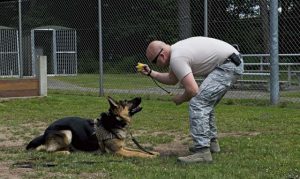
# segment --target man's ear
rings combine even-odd
[[[112,98],[109,96],[108,97],[108,101],[110,105],[111,109],[112,107],[113,109],[118,107],[118,105],[116,101]]]

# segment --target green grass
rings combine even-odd
[[[220,140],[222,152],[218,154],[213,154],[214,163],[210,164],[201,164],[181,165],[176,162],[177,156],[163,156],[156,159],[125,158],[109,155],[98,155],[80,152],[67,156],[51,154],[40,152],[28,152],[24,150],[25,144],[34,136],[40,134],[43,127],[58,118],[69,116],[79,116],[89,118],[97,118],[100,112],[107,111],[108,105],[105,97],[67,95],[50,93],[49,97],[23,100],[14,100],[0,103],[0,134],[11,134],[6,138],[0,138],[0,145],[7,141],[14,141],[21,140],[25,142],[21,145],[12,147],[0,147],[0,163],[8,165],[11,172],[17,169],[18,164],[29,162],[35,167],[29,172],[21,173],[23,178],[40,178],[44,176],[50,178],[152,178],[256,178],[296,178],[300,176],[300,145],[299,141],[300,131],[300,103],[285,103],[278,106],[269,106],[268,101],[252,100],[224,100],[216,108],[217,121],[219,132],[224,135]],[[155,97],[143,96],[143,110],[134,117],[134,121],[131,127],[133,134],[144,131],[136,137],[140,143],[155,146],[172,142],[176,136],[189,136],[188,105],[175,106],[168,97]],[[113,96],[117,99],[123,99],[125,96]],[[45,167],[45,164],[53,164],[53,167]],[[252,133],[257,135],[247,135]]]
[[[104,83],[104,87],[110,89],[143,89],[156,87],[152,80],[150,78],[140,74],[105,74],[103,81]],[[69,83],[78,85],[82,87],[99,88],[99,74],[79,74],[76,76],[65,76],[49,77],[51,78]]]
[[[138,90],[139,89],[143,89],[145,90],[153,88],[157,88],[154,82],[148,77],[138,74],[105,74],[104,81],[103,79],[105,89],[125,89],[129,90],[134,89]],[[50,80],[53,79],[68,83],[74,84],[82,87],[95,88],[99,88],[99,75],[89,74],[80,74],[76,76],[64,76],[48,77]],[[68,90],[49,90],[53,93],[64,94],[88,95],[97,96],[99,92],[87,92],[73,91],[72,89]],[[281,91],[280,95],[283,97],[292,98],[300,98],[300,91]],[[170,86],[159,84],[163,87],[170,87]],[[248,79],[246,76],[244,79]],[[177,85],[175,88],[179,88]],[[248,78],[251,79],[256,79],[254,78]]]
[[[300,91],[298,92],[299,91],[295,92],[282,92],[281,95],[283,97],[298,98],[300,98]]]

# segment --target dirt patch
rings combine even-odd
[[[192,140],[190,136],[186,135],[185,136],[181,134],[176,134],[174,139],[172,142],[164,144],[161,144],[155,147],[154,146],[154,150],[159,152],[161,155],[162,156],[181,156],[189,154],[188,148],[193,144]],[[260,134],[259,132],[244,132],[238,131],[236,132],[231,132],[223,133],[219,133],[219,137],[220,139],[226,137],[233,137],[252,136],[256,136]],[[162,132],[157,132],[159,133],[153,133],[152,135],[162,134]],[[165,133],[166,135],[170,133]]]
[[[8,162],[1,162],[0,165],[0,178],[18,179],[19,179],[23,178],[21,177],[23,176],[27,173],[28,174],[32,172],[33,172],[33,170],[29,168],[19,168],[9,167],[12,166],[12,163]]]
[[[23,145],[24,141],[20,139],[17,139],[12,133],[10,128],[6,127],[1,127],[0,130],[0,148],[14,147],[18,147]]]
[[[26,143],[29,142],[25,140],[26,137],[31,138],[32,136],[31,132],[27,130],[23,130],[26,129],[35,128],[35,126],[41,127],[41,131],[44,129],[46,125],[45,123],[38,123],[33,125],[31,124],[26,124],[23,126],[19,128],[13,127],[0,127],[0,148],[4,150],[9,150],[19,148],[24,148]],[[23,176],[35,171],[31,168],[27,168],[14,166],[14,163],[11,161],[2,161],[4,162],[0,162],[0,178],[4,178],[15,179],[23,178]],[[0,153],[0,158],[4,158],[11,154]],[[43,129],[42,128],[43,125]]]
[[[138,130],[134,132],[134,136],[139,136],[150,135],[154,137],[167,135],[173,137],[172,141],[167,143],[156,145],[158,146],[153,147],[153,150],[159,152],[162,157],[173,156],[183,156],[189,154],[188,148],[193,143],[191,138],[189,135],[176,132],[166,132],[162,131],[152,132],[151,135],[148,131]],[[23,124],[21,128],[11,127],[0,127],[0,148],[7,150],[14,148],[24,148],[25,144],[33,137],[32,135],[33,131],[27,131],[24,133],[24,128],[27,129],[33,128],[35,129],[34,133],[38,132],[42,133],[45,128],[47,124],[43,122],[32,124]],[[0,178],[20,179],[24,176],[29,176],[34,175],[35,171],[35,167],[28,167],[20,165],[16,165],[11,161],[0,162]],[[93,178],[105,178],[109,177],[109,174],[99,172],[95,173],[68,174],[60,173],[49,173],[49,177],[59,178],[64,177],[68,177]],[[248,136],[250,137],[260,135],[260,132],[242,132],[238,131],[234,132],[219,133],[219,138],[230,137],[241,137]],[[5,153],[0,155],[0,157],[8,157]],[[151,147],[151,144],[142,144],[145,146]]]
[[[173,142],[165,144],[161,144],[155,147],[154,148],[155,151],[159,152],[161,156],[180,156],[187,155],[189,153],[188,150],[188,146],[187,144],[183,144],[179,141],[173,141]]]
[[[24,145],[24,141],[22,140],[13,140],[11,141],[1,141],[0,144],[0,148],[8,148],[19,147]]]
[[[250,136],[256,136],[262,134],[259,132],[252,131],[254,132],[236,131],[238,132],[233,132],[219,133],[219,138],[230,137],[235,137]]]
[[[37,122],[39,123],[31,124],[25,124],[21,125],[21,127],[16,129],[16,127],[0,127],[0,148],[18,147],[22,146],[22,147],[28,142],[27,139],[28,137],[28,139],[33,137],[31,131],[23,129],[33,129],[39,131],[41,134],[47,125],[46,123],[42,122]]]
[[[104,173],[85,173],[75,174],[71,174],[55,173],[48,173],[47,176],[47,178],[80,178],[89,179],[93,179],[97,178],[98,179],[109,178],[109,175],[108,175]]]
[[[35,174],[37,167],[39,168],[43,167],[44,168],[49,168],[58,166],[57,164],[49,162],[42,163],[37,163],[34,161],[29,160],[27,161],[22,161],[11,164],[8,164],[12,167],[8,167],[7,164],[1,165],[0,163],[0,172],[3,170],[2,174],[0,174],[0,178],[21,178],[25,175],[30,178],[36,176]],[[46,172],[47,179],[48,178],[84,178],[88,179],[97,178],[109,178],[109,174],[104,172],[86,173],[78,173],[74,174],[66,173],[55,172],[57,173],[44,171]]]

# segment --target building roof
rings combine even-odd
[[[4,26],[0,26],[0,29],[13,29],[17,30],[17,29],[10,27]]]
[[[31,30],[72,30],[72,28],[65,27],[61,26],[40,26],[42,27],[37,27]]]

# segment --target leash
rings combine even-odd
[[[133,136],[130,130],[128,128],[129,134],[130,132],[131,139],[136,145],[139,149],[151,155],[155,155],[153,153],[147,150],[138,143],[138,142]]]
[[[157,86],[167,93],[168,93],[171,97],[172,93],[161,86],[157,83],[157,82],[153,77],[149,76]]]
[[[138,148],[146,153],[150,154],[151,155],[155,155],[152,152],[148,151],[138,143],[138,142],[133,136],[130,130],[129,129],[128,127],[127,130],[129,133],[131,137],[131,139],[135,144]],[[97,119],[95,119],[94,122],[95,133],[97,137],[98,142],[101,152],[105,153],[105,151],[104,146],[100,145],[102,143],[100,142],[99,144],[99,140],[102,141],[101,139],[102,138],[98,136],[101,136],[97,134],[98,128],[97,123]],[[116,134],[112,131],[110,133],[117,137],[118,135]]]
[[[150,75],[151,71],[152,73],[152,68],[151,70],[149,66],[149,68],[150,70],[148,74],[146,75],[149,76],[158,87],[167,93],[171,96],[172,96],[172,93],[164,88],[160,85],[159,85],[155,79],[151,76]],[[139,62],[138,63],[136,67],[137,71],[141,72],[146,66],[147,65]]]

